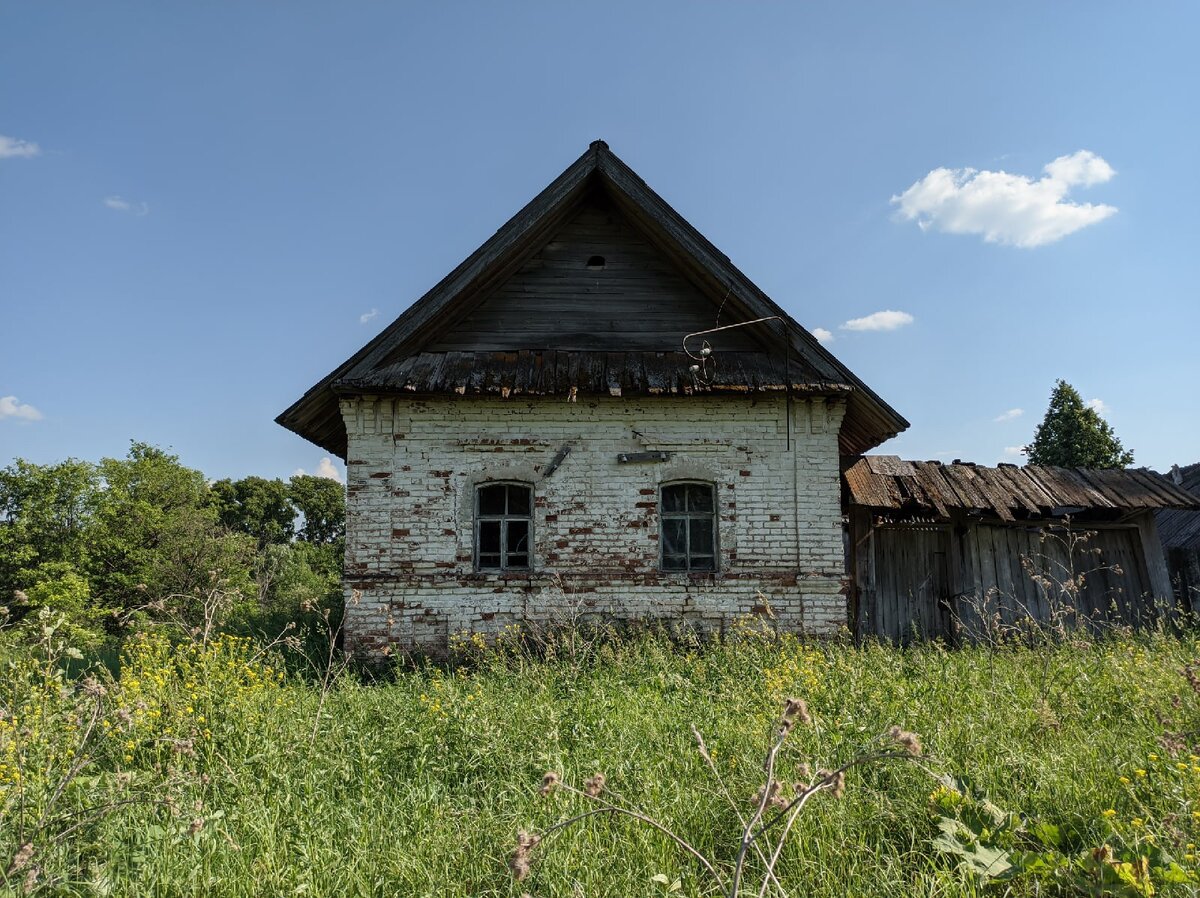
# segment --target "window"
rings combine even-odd
[[[661,525],[661,566],[664,571],[716,571],[716,517],[715,490],[712,484],[687,482],[662,485],[661,494],[660,513]]]
[[[530,566],[532,488],[525,484],[509,483],[492,483],[480,486],[476,489],[475,558],[477,570],[529,570]]]

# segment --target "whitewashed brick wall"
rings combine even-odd
[[[445,651],[449,636],[468,631],[495,633],[522,621],[554,622],[583,617],[677,620],[705,631],[719,630],[739,616],[771,610],[782,628],[813,633],[831,633],[847,621],[837,436],[844,408],[840,401],[793,399],[789,450],[785,397],[586,398],[571,404],[560,398],[453,398],[420,400],[389,397],[351,397],[340,404],[348,433],[347,610],[345,632],[348,647],[361,653],[377,652],[386,644],[434,652]],[[711,575],[659,572],[658,487],[676,479],[704,480],[715,484],[719,515],[719,570]],[[504,573],[473,571],[474,487],[491,479],[530,482],[535,493],[533,571]],[[618,464],[618,453],[660,451],[671,453],[668,462]],[[547,477],[543,471],[566,443],[573,448],[559,469]]]

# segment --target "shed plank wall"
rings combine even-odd
[[[918,637],[969,638],[985,633],[996,625],[1019,629],[1033,622],[1074,625],[1082,621],[1145,625],[1158,621],[1168,610],[1164,599],[1171,593],[1155,556],[1148,559],[1144,547],[1156,535],[1146,532],[1153,519],[1146,513],[1125,526],[1077,526],[1073,537],[1060,531],[1048,532],[1035,527],[976,522],[954,525],[878,525],[868,530],[869,515],[852,513],[851,545],[857,547],[852,570],[856,576],[857,633],[902,643]],[[1080,584],[1076,593],[1062,587],[1076,579]]]

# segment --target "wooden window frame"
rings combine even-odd
[[[533,518],[535,497],[533,485],[525,481],[487,481],[474,485],[473,564],[475,572],[488,573],[529,572],[533,570],[534,522]],[[528,492],[529,509],[527,514],[508,514],[509,492],[505,491],[505,512],[501,514],[481,514],[480,509],[480,497],[483,490],[500,486],[522,488]],[[499,547],[500,563],[498,567],[482,567],[480,563],[480,523],[495,521],[500,523]],[[526,554],[526,565],[510,566],[508,562],[508,526],[510,521],[524,521],[527,526],[526,552],[512,554]]]
[[[675,480],[661,483],[659,488],[659,568],[661,572],[669,574],[710,574],[718,572],[720,568],[719,537],[719,510],[717,486],[714,482],[699,480]],[[686,509],[686,489],[685,491],[685,511],[667,511],[663,500],[664,492],[672,487],[702,486],[709,490],[712,502],[712,510],[707,512],[694,512]],[[686,520],[684,535],[686,547],[683,557],[687,563],[685,568],[667,568],[664,563],[666,540],[665,528],[667,520]],[[711,543],[711,566],[699,567],[693,566],[693,554],[691,550],[691,524],[692,520],[706,520],[710,522],[712,536]]]

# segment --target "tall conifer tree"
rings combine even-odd
[[[1024,448],[1030,463],[1040,465],[1097,468],[1123,468],[1133,464],[1133,453],[1123,447],[1110,426],[1095,410],[1084,403],[1078,391],[1064,380],[1058,380],[1052,393],[1049,406],[1042,423],[1038,426],[1032,443]]]

